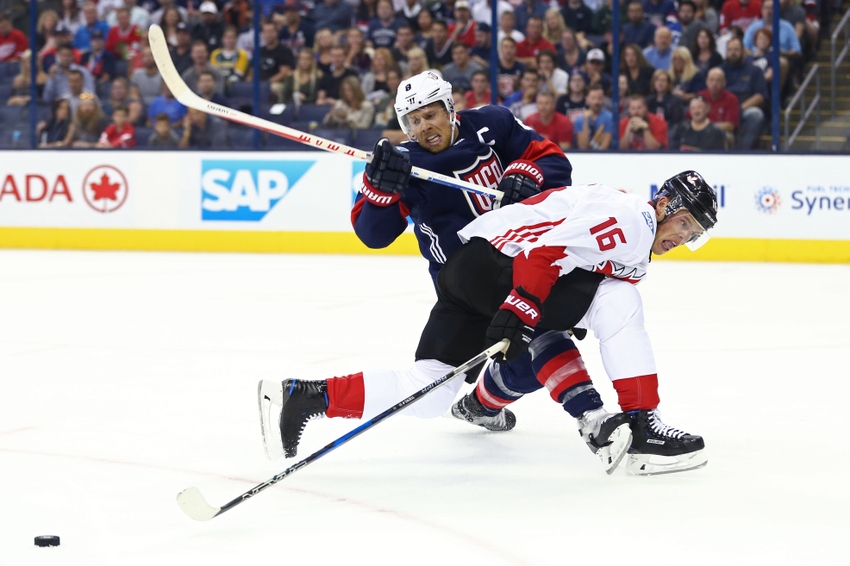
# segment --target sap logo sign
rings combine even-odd
[[[221,221],[260,221],[288,192],[315,163],[315,161],[256,161],[204,160],[201,165],[202,213],[202,220]]]

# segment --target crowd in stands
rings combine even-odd
[[[150,24],[162,25],[175,65],[189,87],[208,101],[252,111],[254,69],[259,68],[261,115],[296,127],[354,132],[367,130],[398,143],[404,140],[392,104],[401,80],[426,70],[438,72],[454,87],[456,110],[470,109],[490,103],[490,46],[497,41],[497,99],[520,120],[564,149],[610,149],[615,126],[620,150],[711,150],[756,148],[769,118],[772,76],[779,73],[783,97],[789,95],[820,38],[820,0],[781,0],[779,67],[774,69],[772,2],[757,0],[629,0],[622,2],[619,69],[612,69],[611,0],[264,0],[258,4],[247,0],[45,0],[40,2],[35,45],[31,45],[20,19],[0,13],[0,65],[15,72],[0,72],[0,99],[7,108],[0,121],[25,120],[34,81],[40,118],[37,130],[39,147],[250,147],[247,137],[219,118],[186,108],[176,100],[160,77],[146,37]],[[619,124],[614,124],[611,97],[615,79],[619,90]],[[255,5],[262,11],[257,53],[253,26]],[[491,1],[497,2],[498,22],[491,22]],[[33,77],[29,61],[36,56],[38,72]]]

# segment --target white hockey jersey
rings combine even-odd
[[[475,237],[485,238],[501,252],[513,258],[524,253],[523,264],[527,266],[524,287],[543,299],[558,276],[578,268],[597,272],[636,284],[645,277],[657,225],[655,210],[644,198],[598,184],[551,189],[517,204],[503,208],[477,218],[458,233],[464,243]],[[518,265],[514,263],[514,283],[518,284]],[[541,285],[534,280],[541,277],[549,281]]]

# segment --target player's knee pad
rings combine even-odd
[[[572,340],[566,332],[550,331],[534,339],[529,348],[532,358],[532,367],[539,383],[546,387],[555,401],[562,404],[567,412],[575,418],[586,411],[603,406],[599,393],[595,389],[578,350]]]

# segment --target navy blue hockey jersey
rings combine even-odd
[[[511,162],[521,159],[535,162],[544,174],[544,189],[571,185],[571,165],[561,149],[517,120],[508,109],[498,106],[485,106],[474,110],[463,111],[458,114],[459,130],[457,142],[443,152],[433,154],[420,147],[417,142],[409,141],[399,146],[409,152],[412,165],[494,189],[498,186],[505,169]],[[494,199],[412,177],[399,202],[386,207],[375,206],[359,195],[353,207],[351,219],[356,234],[369,248],[382,248],[391,244],[407,227],[407,215],[412,219],[421,254],[429,261],[429,271],[434,281],[442,265],[461,244],[457,232],[478,216],[492,209]]]

